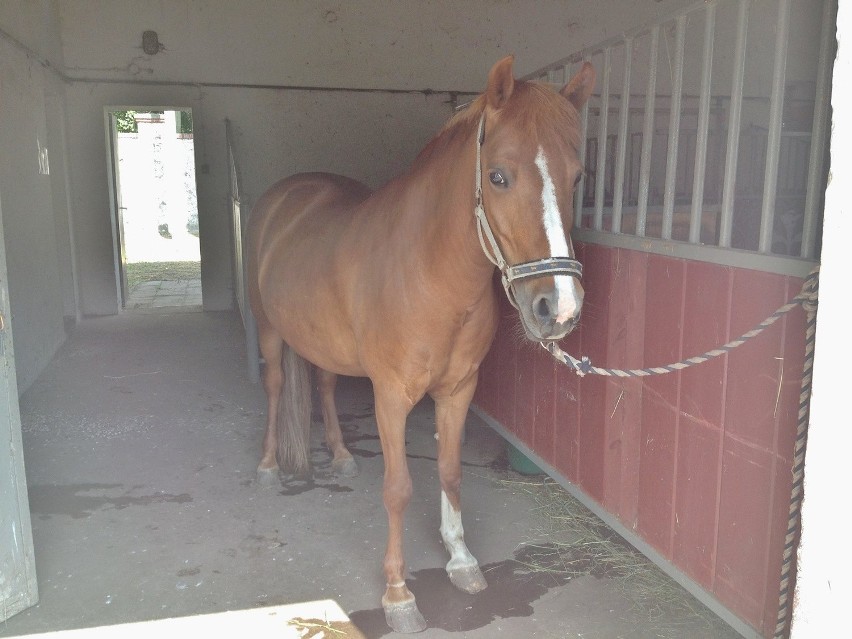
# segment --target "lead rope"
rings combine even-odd
[[[807,320],[805,336],[805,354],[798,412],[797,436],[795,441],[792,471],[792,489],[788,517],[788,523],[783,553],[779,594],[779,607],[774,638],[779,639],[789,636],[790,612],[792,576],[801,529],[801,505],[803,497],[804,467],[809,420],[810,398],[815,345],[816,316],[818,303],[818,280],[819,266],[807,278],[803,291],[810,281],[809,296],[800,301],[807,315]]]
[[[588,374],[626,378],[627,377],[640,377],[670,373],[700,364],[725,354],[740,346],[747,341],[757,336],[783,316],[797,306],[801,305],[807,310],[812,303],[815,312],[818,289],[818,277],[819,267],[815,267],[807,277],[799,294],[789,303],[782,306],[766,319],[736,339],[702,354],[685,359],[678,362],[659,366],[637,369],[617,369],[593,366],[588,356],[578,359],[563,351],[556,342],[540,343],[555,359],[569,367],[578,375],[582,377]]]
[[[819,265],[808,274],[799,293],[790,302],[781,307],[765,320],[733,341],[699,355],[671,364],[649,368],[624,370],[594,367],[587,356],[579,360],[561,350],[555,342],[541,344],[554,358],[573,369],[581,377],[587,374],[621,377],[640,377],[669,373],[708,361],[731,351],[758,335],[795,307],[801,305],[807,316],[805,339],[805,353],[799,402],[797,430],[792,467],[792,486],[782,563],[779,593],[779,606],[775,630],[774,639],[788,637],[793,566],[801,528],[800,512],[803,495],[804,466],[809,418],[809,412],[815,343],[816,316],[818,303]]]

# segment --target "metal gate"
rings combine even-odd
[[[234,277],[234,293],[243,323],[245,332],[248,374],[251,381],[257,383],[260,377],[260,359],[258,347],[257,327],[248,300],[246,273],[244,256],[245,238],[244,231],[250,210],[241,200],[241,178],[234,150],[231,120],[225,119],[227,164],[229,173],[229,195],[228,199],[232,233],[232,262]]]

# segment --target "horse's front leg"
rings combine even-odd
[[[460,488],[461,482],[461,441],[464,425],[468,410],[476,385],[477,375],[473,374],[462,386],[456,388],[452,395],[436,397],[436,425],[438,440],[438,460],[440,479],[442,488],[441,499],[441,520],[440,531],[444,544],[451,556],[446,568],[450,580],[457,588],[472,594],[485,589],[487,584],[476,560],[465,544],[461,512]]]
[[[413,404],[403,393],[374,384],[376,417],[381,441],[385,467],[383,489],[384,504],[388,515],[388,538],[384,564],[386,587],[382,602],[387,624],[395,631],[406,633],[419,632],[426,628],[425,620],[417,607],[414,596],[405,584],[405,565],[403,551],[404,512],[410,500],[412,489],[412,484],[407,465],[405,446],[405,422]]]

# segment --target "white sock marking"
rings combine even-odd
[[[549,173],[547,162],[543,149],[540,145],[534,162],[539,170],[543,182],[542,191],[543,221],[551,257],[573,257],[569,249],[557,199],[555,185]],[[556,322],[565,322],[574,316],[582,301],[575,278],[567,275],[559,275],[554,277],[557,299]]]
[[[453,508],[445,493],[442,489],[441,496],[441,521],[440,532],[446,548],[451,556],[446,568],[448,571],[458,568],[467,567],[479,564],[473,556],[464,543],[464,532],[462,524],[461,513]]]

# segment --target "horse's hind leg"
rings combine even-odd
[[[441,500],[441,520],[440,531],[444,544],[451,556],[446,569],[452,583],[458,588],[469,593],[476,593],[486,588],[487,584],[476,560],[465,545],[461,514],[460,490],[461,480],[461,441],[464,424],[476,384],[476,375],[450,396],[436,398],[436,425],[438,440],[438,458],[439,472],[442,489]]]
[[[345,477],[354,477],[358,475],[359,469],[354,459],[344,444],[335,402],[335,392],[337,376],[333,373],[317,368],[317,378],[320,395],[327,445],[333,456],[332,467],[334,472]]]
[[[260,485],[272,485],[277,482],[279,469],[276,456],[278,445],[277,422],[277,415],[283,380],[282,360],[283,342],[278,334],[268,324],[264,326],[259,320],[258,325],[260,351],[265,361],[263,383],[267,398],[267,421],[266,432],[263,442],[263,450],[261,459],[257,469],[257,480]]]

